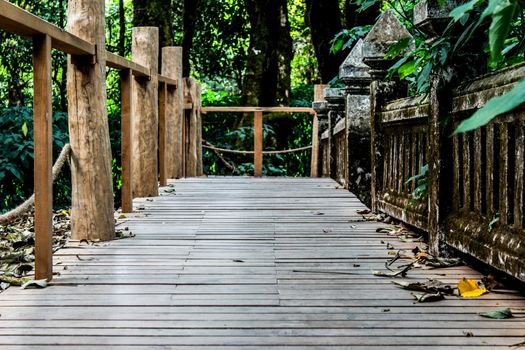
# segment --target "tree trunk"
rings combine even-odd
[[[246,2],[250,18],[251,28],[250,44],[243,88],[243,105],[273,106],[277,104],[286,105],[289,101],[291,61],[293,57],[292,44],[290,33],[290,26],[288,21],[287,0],[250,0]]]
[[[151,26],[159,28],[159,47],[173,46],[172,15],[172,4],[171,0],[133,0],[134,11],[133,14],[133,27],[144,27]]]
[[[305,20],[311,30],[312,41],[315,51],[318,63],[320,77],[323,83],[327,83],[338,75],[339,66],[343,61],[345,57],[342,51],[335,55],[330,52],[331,42],[335,35],[343,29],[341,17],[341,13],[338,0],[306,0],[306,7]]]
[[[119,0],[119,32],[118,51],[120,56],[124,57],[126,53],[125,46],[125,36],[126,30],[125,15],[125,11],[124,0]]]
[[[184,0],[183,23],[183,38],[182,42],[183,52],[183,77],[189,77],[191,69],[190,62],[189,63],[190,54],[196,29],[196,24],[200,0]]]
[[[378,2],[374,5],[362,12],[358,12],[359,5],[356,5],[353,0],[346,0],[345,3],[344,13],[345,27],[349,29],[358,26],[369,25],[374,24],[376,20],[380,13],[380,7]]]

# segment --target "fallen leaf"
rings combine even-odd
[[[458,283],[457,287],[459,292],[461,296],[467,298],[478,297],[484,294],[488,293],[488,290],[480,288],[477,281],[476,281],[463,277]]]
[[[480,316],[493,319],[506,319],[513,318],[513,314],[509,308],[502,308],[497,310],[493,311],[479,313]]]
[[[46,279],[42,279],[38,280],[31,280],[26,282],[21,285],[21,289],[25,289],[29,287],[32,287],[43,288],[47,287],[48,283]]]
[[[463,331],[463,334],[467,337],[474,337],[474,336],[473,332],[469,331]]]
[[[361,210],[357,210],[356,213],[362,215],[370,214],[371,212],[372,211],[368,209],[365,209]]]
[[[439,301],[444,299],[444,295],[443,294],[438,292],[439,293],[412,293],[413,297],[419,302],[432,302]]]
[[[449,295],[453,294],[454,289],[449,285],[437,280],[431,279],[426,282],[417,282],[395,281],[391,281],[396,285],[404,289],[428,293],[438,293],[449,294]]]

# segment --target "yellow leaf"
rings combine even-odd
[[[24,137],[27,137],[28,131],[28,127],[26,122],[24,122],[22,126],[22,130]]]
[[[461,296],[467,298],[478,297],[486,293],[488,293],[488,290],[480,288],[477,282],[473,280],[469,279],[463,278],[459,281],[458,285],[458,289]]]

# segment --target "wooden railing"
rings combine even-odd
[[[254,177],[261,177],[263,173],[263,147],[264,143],[263,126],[263,113],[308,113],[314,115],[313,123],[312,144],[311,176],[317,176],[317,155],[319,147],[317,139],[317,125],[318,121],[312,108],[293,107],[202,107],[200,112],[204,114],[209,113],[253,113],[254,118],[253,126],[254,124]],[[272,153],[283,153],[289,151],[276,151]],[[247,153],[253,153],[251,152],[244,152]]]
[[[104,1],[82,0],[70,1],[68,32],[5,1],[0,0],[0,29],[33,39],[34,98],[35,244],[35,279],[51,279],[53,275],[52,266],[52,121],[51,50],[56,49],[69,55],[68,76],[68,87],[73,195],[72,210],[72,235],[73,239],[106,240],[114,238],[114,214],[105,83],[105,66],[121,70],[122,113],[122,213],[131,212],[133,196],[149,196],[158,194],[158,182],[163,187],[168,177],[196,176],[202,172],[202,159],[200,155],[200,88],[192,79],[182,79],[182,48],[163,48],[163,74],[158,74],[158,28],[141,28],[133,31],[133,61],[104,50]]]

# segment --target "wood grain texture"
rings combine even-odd
[[[81,65],[71,64],[73,58],[69,57],[67,82],[68,92],[69,131],[70,142],[72,149],[71,163],[72,185],[72,212],[71,219],[72,235],[73,239],[106,240],[114,238],[114,207],[111,162],[112,161],[106,103],[106,84],[105,39],[105,33],[104,0],[70,0],[68,4],[68,31],[97,46],[98,50],[96,63]]]
[[[202,88],[200,84],[197,84],[196,89],[195,101],[194,105],[195,111],[197,117],[196,140],[196,153],[197,157],[196,174],[198,176],[202,176],[204,172],[203,169],[203,154],[202,139],[203,141],[202,132],[202,116],[201,112],[202,98]]]
[[[198,88],[195,79],[191,78],[184,78],[185,92],[184,90],[185,98],[185,102],[193,102],[193,108],[186,111],[186,116],[185,123],[187,123],[186,127],[185,141],[186,141],[185,164],[185,177],[193,177],[197,176],[197,169],[198,155],[197,157],[198,148],[197,144],[199,123],[198,120],[200,116],[200,112],[195,108],[198,97],[197,94]]]
[[[35,209],[35,275],[37,279],[44,279],[51,280],[53,276],[52,261],[53,229],[52,222],[53,195],[52,172],[53,155],[52,130],[52,89],[51,66],[51,38],[47,36],[39,36],[33,38],[34,96],[34,167]]]
[[[162,188],[167,185],[167,156],[167,138],[168,128],[166,114],[166,108],[168,89],[167,84],[161,83],[159,86],[159,96],[158,100],[159,106],[159,152],[158,151],[159,159],[159,184]]]
[[[122,174],[122,213],[129,213],[133,211],[133,206],[132,173],[131,169],[132,165],[132,129],[131,125],[132,117],[131,113],[132,107],[132,88],[133,78],[131,70],[123,70],[120,75],[121,81],[121,152]]]
[[[132,163],[133,193],[134,197],[149,197],[158,195],[158,134],[159,130],[158,97],[158,77],[154,75],[149,78],[135,78],[132,90],[133,95],[132,110],[132,148],[133,156]],[[134,61],[149,68],[153,72],[158,72],[159,49],[158,38],[159,32],[157,27],[135,27],[132,32],[132,55]]]
[[[311,168],[310,177],[319,177],[319,152],[320,148],[319,137],[319,122],[317,114],[315,114],[313,119],[312,134],[312,140],[311,163]]]
[[[164,47],[162,50],[162,74],[177,81],[177,88],[169,87],[167,92],[166,115],[166,169],[167,177],[173,179],[183,177],[182,168],[182,122],[184,110],[183,105],[183,96],[182,69],[182,47]]]
[[[254,177],[261,177],[263,170],[263,152],[262,154],[264,141],[263,128],[263,112],[254,112],[254,173]]]
[[[60,272],[49,288],[21,290],[13,287],[0,294],[0,345],[2,349],[107,349],[109,344],[118,349],[205,349],[210,350],[281,349],[309,350],[320,349],[435,349],[509,349],[509,345],[521,342],[525,333],[525,319],[493,320],[480,317],[477,313],[502,307],[525,308],[524,298],[518,294],[490,294],[474,299],[462,299],[451,296],[437,303],[415,304],[410,292],[393,286],[390,279],[373,276],[372,270],[384,270],[384,263],[390,256],[386,243],[409,252],[416,243],[405,243],[375,230],[385,224],[364,221],[356,211],[366,208],[353,195],[329,179],[222,177],[207,177],[168,181],[177,194],[161,191],[160,196],[151,200],[135,199],[136,213],[119,222],[119,228],[127,227],[136,237],[92,245],[72,243],[55,254],[55,270]],[[406,281],[423,281],[431,277],[454,285],[463,276],[478,279],[483,275],[467,267],[431,270],[417,269],[409,271]],[[466,337],[464,332],[473,332],[473,337]]]

